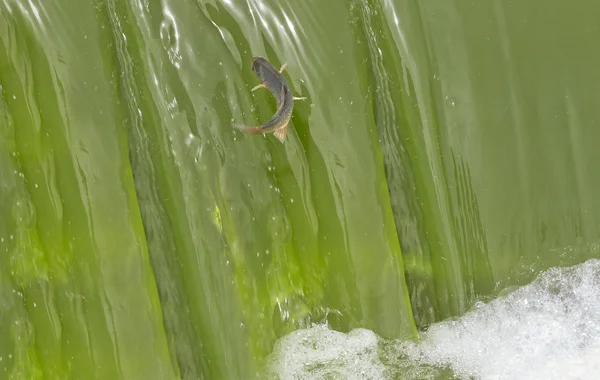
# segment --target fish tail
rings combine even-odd
[[[264,133],[264,132],[261,127],[248,126],[244,125],[237,124],[233,124],[233,128],[242,130],[243,131],[250,134],[259,134]]]

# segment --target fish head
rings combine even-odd
[[[261,71],[261,67],[267,62],[265,58],[259,57],[254,57],[252,61],[252,69],[260,78]]]

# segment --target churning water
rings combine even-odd
[[[420,343],[381,340],[369,330],[358,329],[346,334],[333,331],[322,325],[294,332],[279,341],[271,357],[272,369],[281,379],[467,379],[521,379],[536,380],[596,379],[600,378],[600,260],[590,260],[575,267],[550,269],[541,275],[532,283],[487,304],[479,303],[474,309],[458,319],[434,324],[421,337]]]

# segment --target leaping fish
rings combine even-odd
[[[254,126],[234,125],[234,127],[242,130],[250,134],[264,134],[273,132],[276,138],[282,143],[285,141],[287,127],[292,115],[294,100],[306,100],[306,97],[294,97],[282,73],[288,64],[284,64],[279,71],[263,57],[254,57],[252,61],[252,69],[258,76],[262,83],[254,87],[251,91],[254,91],[260,88],[267,88],[275,97],[277,106],[277,110],[271,120],[259,126]]]

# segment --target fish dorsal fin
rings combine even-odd
[[[277,139],[282,143],[284,143],[287,131],[287,125],[283,127],[274,131],[274,134]]]

